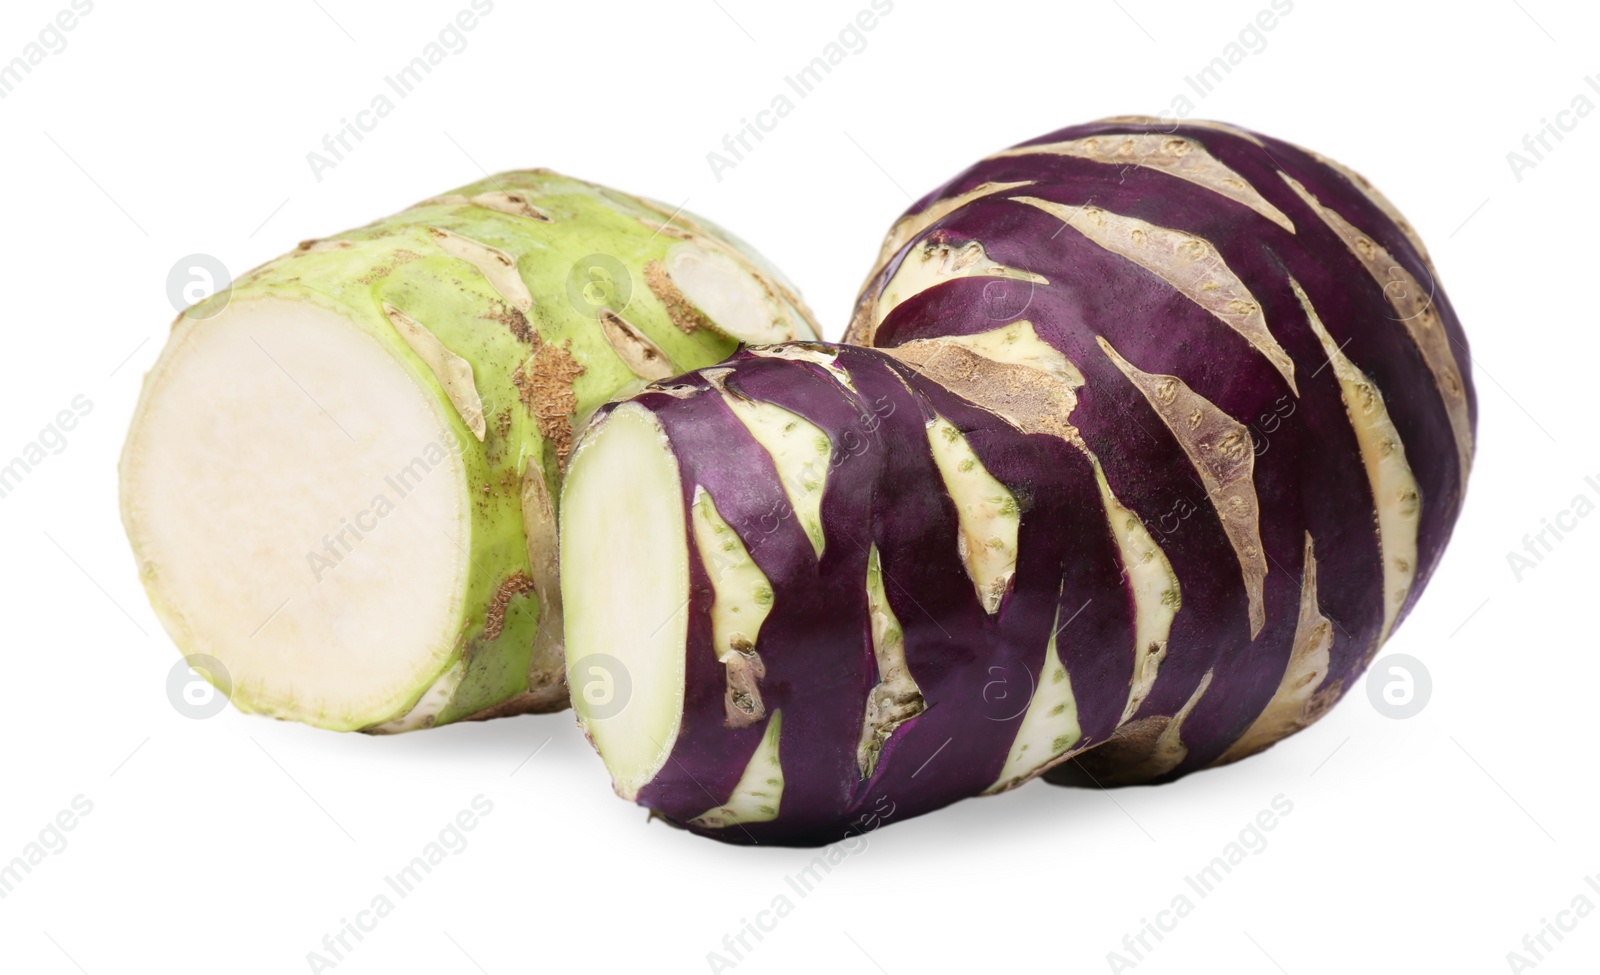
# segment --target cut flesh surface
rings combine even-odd
[[[184,319],[152,375],[123,458],[123,515],[151,601],[179,647],[221,661],[240,709],[352,731],[404,715],[453,662],[463,621],[470,508],[454,406],[433,387],[430,376],[343,315],[307,302],[262,298],[237,302],[209,321]]]
[[[616,408],[586,435],[569,468],[561,511],[562,590],[566,616],[566,648],[573,705],[586,732],[607,765],[619,795],[632,800],[667,761],[683,717],[689,596],[688,534],[677,465],[664,432],[651,414],[633,403]]]

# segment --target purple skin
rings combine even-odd
[[[1339,377],[1289,281],[1297,280],[1332,340],[1380,393],[1418,494],[1414,575],[1394,623],[1404,620],[1438,561],[1461,507],[1465,478],[1447,397],[1380,280],[1278,174],[1280,169],[1383,249],[1430,293],[1463,383],[1468,433],[1477,421],[1466,343],[1452,309],[1409,236],[1369,194],[1332,166],[1289,144],[1212,126],[1104,122],[1061,130],[1034,143],[1157,133],[1207,153],[1293,222],[1295,233],[1223,193],[1153,165],[1046,154],[985,159],[913,206],[912,214],[986,183],[1031,182],[960,206],[920,229],[868,281],[848,338],[878,348],[989,332],[1023,320],[1083,376],[1068,421],[1081,441],[1021,429],[981,390],[950,390],[908,359],[865,348],[812,344],[849,376],[849,389],[818,363],[745,350],[718,367],[659,384],[632,400],[659,419],[681,468],[684,518],[701,483],[770,583],[775,598],[754,646],[767,670],[758,687],[767,714],[784,712],[779,756],[785,782],[776,818],[714,829],[688,822],[730,798],[767,725],[728,726],[725,671],[711,649],[711,586],[690,533],[691,593],[685,716],[670,759],[637,798],[669,820],[729,843],[816,845],[911,817],[995,788],[1044,670],[1046,645],[1059,618],[1057,653],[1069,676],[1081,736],[1044,776],[1065,783],[1125,784],[1164,781],[1250,753],[1309,724],[1353,687],[1377,651],[1385,620],[1385,551],[1376,526],[1379,504]],[[1260,545],[1266,560],[1260,633],[1252,634],[1248,588],[1232,539],[1175,430],[1096,341],[1098,336],[1144,373],[1173,376],[1250,432]],[[1293,363],[1297,392],[1262,350],[1163,278],[1014,195],[1133,218],[1208,241],[1259,305],[1268,331]],[[1018,500],[1016,571],[995,614],[986,613],[957,549],[961,525],[928,443],[926,424],[935,414],[958,427],[984,469]],[[1127,722],[1139,607],[1087,454],[1098,458],[1111,491],[1153,537],[1177,578],[1181,597],[1154,686]],[[782,406],[821,428],[834,445],[820,516],[826,542],[821,561],[789,508],[773,459],[725,404],[718,382],[731,394]],[[856,756],[869,696],[878,680],[865,587],[869,545],[879,549],[886,598],[904,634],[906,665],[928,707],[892,729],[871,775],[863,778]],[[900,301],[877,323],[872,312],[897,270],[926,243],[959,247],[975,240],[993,263],[1045,278],[1047,285],[989,275],[950,276]],[[1310,657],[1294,657],[1309,534],[1317,558],[1316,610],[1330,621],[1331,646],[1300,697],[1285,694],[1284,674]]]
[[[978,199],[930,224],[891,257],[864,290],[849,340],[888,348],[911,340],[982,332],[1021,318],[1084,372],[1086,383],[1071,419],[1103,462],[1112,491],[1152,529],[1177,498],[1204,499],[1194,472],[1151,407],[1100,351],[1093,337],[1102,335],[1146,372],[1171,374],[1251,429],[1257,452],[1254,481],[1260,501],[1263,546],[1267,554],[1266,629],[1251,641],[1238,577],[1216,571],[1230,553],[1213,508],[1203,504],[1162,542],[1182,586],[1183,601],[1158,681],[1136,718],[1173,716],[1212,667],[1213,683],[1182,727],[1187,756],[1163,781],[1212,764],[1239,737],[1271,697],[1288,661],[1307,530],[1317,541],[1320,608],[1335,625],[1330,667],[1317,688],[1323,710],[1356,683],[1375,653],[1383,615],[1378,543],[1368,520],[1349,513],[1373,511],[1374,500],[1336,381],[1287,279],[1298,280],[1334,340],[1382,393],[1421,494],[1416,576],[1398,619],[1414,605],[1444,548],[1463,503],[1464,481],[1443,396],[1384,290],[1331,228],[1277,175],[1280,169],[1386,250],[1430,293],[1461,373],[1473,429],[1477,411],[1466,338],[1442,288],[1403,230],[1342,173],[1294,145],[1205,126],[1104,122],[1067,128],[1024,144],[1158,132],[1200,144],[1291,219],[1295,234],[1233,200],[1157,169],[1054,155],[1003,156],[978,163],[914,205],[911,214],[988,182],[1032,181],[1034,185]],[[1047,213],[1006,199],[1023,193],[1075,207],[1087,204],[1209,240],[1260,303],[1273,335],[1295,361],[1299,396],[1250,344],[1154,274],[1093,243]],[[867,312],[903,260],[926,240],[979,241],[998,264],[1041,274],[1050,285],[980,277],[948,280],[896,306],[873,331]],[[1296,411],[1263,437],[1259,428],[1278,402],[1293,402]]]
[[[695,831],[734,843],[813,845],[828,843],[977,794],[996,782],[1039,674],[1059,603],[1062,621],[1078,613],[1058,650],[1077,678],[1109,691],[1078,698],[1085,735],[1096,742],[1109,736],[1121,712],[1132,665],[1128,653],[1097,654],[1101,642],[1131,646],[1133,613],[1128,600],[1093,597],[1120,587],[1121,569],[1088,460],[1057,437],[1023,433],[880,351],[815,344],[832,354],[856,389],[850,392],[814,363],[739,353],[718,367],[731,370],[719,380],[730,393],[785,407],[820,427],[836,446],[823,497],[824,552],[821,562],[788,507],[773,463],[699,372],[660,385],[696,387],[688,396],[646,391],[632,401],[655,414],[679,459],[684,518],[688,520],[696,483],[705,487],[774,589],[774,601],[755,646],[767,670],[759,685],[766,713],[783,710],[781,762],[786,781],[778,819]],[[760,740],[765,722],[734,730],[725,723],[724,672],[710,647],[710,582],[691,536],[692,589],[684,718],[669,760],[637,801],[680,825],[728,798]],[[958,519],[929,449],[924,423],[936,413],[960,428],[985,468],[1017,496],[1022,509],[1016,580],[994,617],[986,615],[958,555]],[[929,707],[894,730],[868,779],[861,777],[856,754],[869,692],[878,679],[868,620],[865,584],[869,546],[879,549],[887,599],[905,634],[906,662]]]

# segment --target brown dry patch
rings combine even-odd
[[[1323,687],[1313,694],[1305,711],[1303,720],[1306,727],[1321,719],[1334,704],[1344,695],[1344,679],[1340,678]]]
[[[420,254],[406,249],[398,249],[390,255],[387,262],[373,266],[366,275],[357,280],[363,284],[371,284],[390,275],[396,268],[422,258]]]
[[[1077,766],[1077,770],[1091,778],[1096,785],[1129,784],[1138,780],[1128,773],[1143,764],[1156,752],[1159,741],[1171,722],[1171,716],[1151,716],[1136,720],[1119,728],[1102,744],[1078,756],[1072,764]]]
[[[512,381],[524,406],[537,423],[541,433],[555,446],[558,468],[564,472],[573,441],[572,419],[576,411],[577,399],[573,389],[574,380],[585,372],[585,367],[570,354],[570,340],[559,345],[539,343],[532,357],[514,371]]]
[[[563,617],[558,570],[558,536],[555,509],[542,464],[530,464],[524,475],[520,499],[527,553],[539,606],[538,629],[535,635],[529,667],[528,686],[536,691],[552,686],[565,688],[565,654],[563,642]]]
[[[669,317],[673,324],[686,334],[693,334],[699,330],[716,330],[714,323],[688,300],[672,281],[664,266],[658,261],[652,260],[647,262],[644,269],[647,285],[666,308]]]
[[[914,341],[883,351],[978,406],[996,415],[1025,433],[1041,433],[1060,437],[1072,443],[1081,443],[1078,430],[1066,420],[1076,407],[1077,396],[1068,384],[1042,370],[1030,366],[1000,362],[958,345],[937,339]]]
[[[760,692],[759,683],[766,673],[764,663],[747,641],[743,646],[734,646],[735,651],[725,659],[727,685],[725,696],[726,727],[736,729],[747,727],[765,718],[767,713]]]
[[[1107,741],[1082,755],[1070,766],[1059,766],[1050,780],[1063,784],[1083,784],[1072,781],[1074,772],[1089,776],[1095,785],[1126,785],[1150,783],[1160,780],[1178,768],[1187,756],[1188,750],[1180,735],[1182,726],[1211,685],[1214,671],[1208,670],[1184,705],[1173,716],[1153,715],[1130,722],[1115,730]]]
[[[314,238],[300,242],[290,256],[296,257],[308,253],[327,251],[341,251],[353,249],[355,244],[348,240],[333,238]]]
[[[862,779],[869,778],[875,769],[883,747],[891,736],[901,725],[927,710],[926,700],[905,667],[903,654],[886,679],[882,677],[869,693],[863,724],[863,733],[857,749],[857,763]],[[881,660],[878,666],[880,675],[886,670]]]
[[[519,342],[532,346],[538,343],[538,337],[525,315],[521,310],[504,303],[496,303],[494,311],[484,317],[504,325]]]
[[[461,721],[480,721],[532,713],[552,713],[564,710],[570,705],[569,694],[564,680],[558,679],[554,684],[535,691],[524,691],[500,703],[466,716]]]
[[[503,631],[506,611],[511,598],[534,589],[534,581],[527,575],[519,571],[507,578],[496,591],[487,610],[482,638],[482,642],[489,642],[498,638]]]
[[[860,295],[842,340],[842,344],[866,347],[876,347],[874,343],[877,327],[872,320],[872,310],[875,306],[880,293],[883,279],[879,279],[876,284],[869,281],[867,288]]]

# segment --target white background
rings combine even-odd
[[[347,972],[714,971],[706,955],[785,892],[794,908],[729,971],[764,972],[1114,971],[1106,955],[1183,893],[1195,908],[1136,962],[1138,973],[1501,972],[1524,936],[1572,905],[1600,866],[1594,823],[1598,515],[1587,517],[1519,580],[1506,556],[1583,495],[1600,502],[1595,271],[1600,112],[1584,118],[1518,180],[1506,155],[1581,94],[1600,107],[1594,5],[1540,0],[1420,4],[1303,0],[1203,99],[1185,84],[1267,6],[1264,0],[939,3],[901,0],[842,64],[738,165],[715,180],[705,155],[763,107],[867,2],[496,3],[475,32],[338,165],[315,178],[306,157],[434,38],[468,0],[99,3],[0,103],[5,178],[0,463],[21,452],[80,393],[94,408],[0,505],[7,703],[0,711],[0,863],[15,856],[79,795],[94,808],[0,904],[0,968],[13,973],[307,972],[312,952],[480,793],[494,808],[450,858],[332,970]],[[1255,759],[1161,787],[1102,793],[1037,784],[879,830],[802,899],[783,883],[813,852],[727,847],[666,828],[617,798],[568,711],[387,738],[338,735],[226,712],[194,721],[169,704],[165,681],[178,656],[145,603],[118,521],[114,464],[139,385],[173,318],[166,279],[185,254],[213,254],[236,274],[306,238],[343,230],[498,170],[543,165],[687,207],[736,230],[787,271],[835,338],[885,229],[907,203],[983,154],[1065,125],[1114,114],[1162,112],[1187,92],[1197,117],[1223,118],[1307,145],[1361,170],[1399,204],[1425,237],[1472,341],[1481,411],[1478,458],[1464,516],[1428,594],[1386,650],[1420,657],[1432,674],[1432,698],[1417,718],[1386,719],[1358,688],[1320,724]],[[1184,884],[1280,794],[1294,809],[1207,898]],[[1600,957],[1600,916],[1573,916],[1537,972],[1593,972]],[[0,12],[0,64],[21,53],[67,0],[8,0]]]

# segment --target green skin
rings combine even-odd
[[[621,314],[669,358],[667,375],[715,364],[740,344],[705,316],[691,332],[647,283],[646,263],[665,260],[670,247],[686,239],[732,260],[761,285],[796,339],[816,336],[809,312],[782,279],[745,245],[711,225],[642,199],[542,170],[502,173],[350,232],[312,242],[243,276],[228,290],[189,309],[185,316],[201,320],[220,310],[218,302],[245,302],[263,296],[309,302],[341,313],[381,341],[439,401],[462,461],[471,494],[470,561],[453,651],[430,681],[392,715],[370,722],[327,714],[287,713],[281,702],[253,702],[247,685],[233,688],[232,703],[241,710],[298,720],[336,730],[394,731],[518,713],[561,710],[568,706],[558,607],[540,607],[540,596],[560,600],[554,580],[554,523],[524,526],[524,493],[559,498],[564,446],[599,405],[644,383],[605,338],[596,318],[600,305]],[[390,322],[385,303],[421,323],[451,352],[469,362],[487,426],[482,442],[460,416],[435,375]],[[430,227],[491,246],[511,256],[532,300],[523,324],[502,295],[474,263],[443,250]],[[426,717],[401,723],[438,679],[465,659],[463,676],[442,706],[431,700]],[[520,372],[570,386],[572,399],[525,399],[514,376]],[[479,194],[513,195],[549,217],[549,221],[471,202]],[[617,261],[630,280],[618,284],[613,273],[583,258],[599,254]],[[504,611],[498,634],[491,633],[496,604]],[[146,579],[147,592],[161,612],[154,580]],[[583,370],[574,377],[560,366],[574,364]],[[623,290],[632,291],[624,306],[615,308]]]

